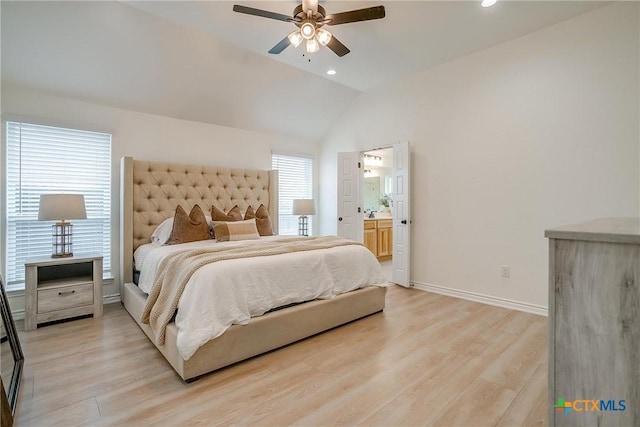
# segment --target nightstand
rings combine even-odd
[[[103,256],[90,254],[63,258],[42,257],[29,260],[25,263],[25,322],[24,326],[26,331],[37,329],[37,324],[91,314],[95,317],[99,317],[103,315],[102,292]]]

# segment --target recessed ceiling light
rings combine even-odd
[[[326,73],[329,75],[334,75],[336,74],[336,70],[332,69],[328,70]]]
[[[482,0],[481,5],[483,7],[489,7],[494,5],[497,1],[498,0]]]

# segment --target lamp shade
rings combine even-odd
[[[43,221],[59,220],[82,219],[87,219],[84,196],[76,194],[49,194],[40,196],[40,200],[38,220]]]
[[[293,199],[292,215],[315,215],[315,207],[313,199]]]

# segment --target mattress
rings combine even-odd
[[[179,301],[175,321],[177,329],[177,345],[180,355],[187,361],[201,345],[223,334],[232,324],[247,325],[252,317],[260,316],[272,309],[290,304],[320,299],[327,299],[360,288],[370,286],[385,286],[386,282],[380,265],[371,252],[361,245],[356,244],[326,249],[221,261],[203,266],[192,275]],[[236,242],[219,242],[209,240],[169,246],[147,245],[141,246],[136,252],[136,264],[140,266],[139,288],[146,293],[150,292],[158,268],[165,256],[174,252],[189,249],[205,248],[213,245],[231,248],[259,245],[265,240],[274,241],[287,238],[282,236],[271,236],[255,240]]]

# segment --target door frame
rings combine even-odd
[[[391,149],[392,151],[396,144],[391,144],[389,145],[381,146],[368,149],[359,150],[362,158],[364,153],[373,151]],[[358,216],[357,220],[358,224],[357,226],[361,231],[364,227],[364,208]],[[358,186],[358,191],[361,192],[364,187],[364,174],[361,172],[360,177],[361,182]],[[392,254],[392,259],[397,259],[397,251],[396,246],[394,243]],[[364,244],[364,235],[362,231],[360,235],[360,241]],[[408,251],[407,256],[410,259],[410,247],[407,247]],[[411,187],[409,187],[408,197],[412,196],[411,195]],[[412,222],[410,218],[406,218],[409,225]],[[359,194],[358,198],[362,199],[362,194]],[[409,273],[407,273],[408,281],[410,281]],[[409,227],[408,231],[410,235],[411,228]],[[392,169],[396,168],[395,167],[395,158],[394,161],[394,165]],[[407,283],[407,286],[410,286],[410,283]],[[364,163],[362,168],[364,171]],[[394,239],[395,242],[395,236]]]

